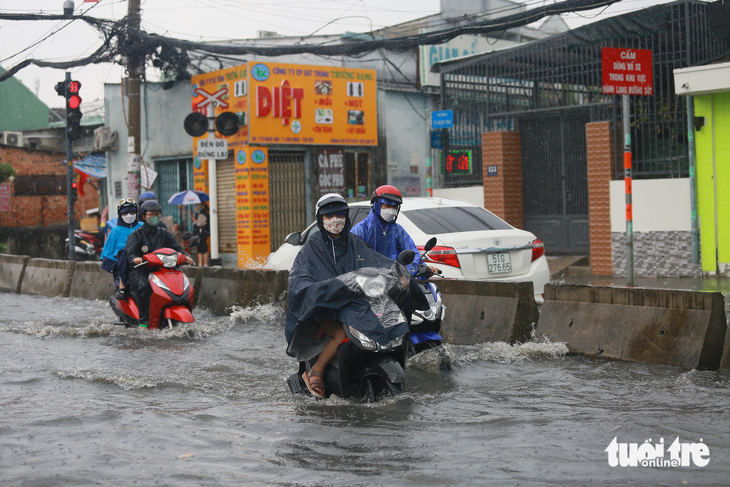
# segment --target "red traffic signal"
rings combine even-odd
[[[73,95],[68,98],[67,105],[69,109],[74,110],[78,109],[80,106],[82,99],[77,95]]]

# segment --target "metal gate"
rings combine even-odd
[[[308,223],[306,213],[305,166],[305,152],[279,152],[269,151],[269,187],[271,250],[273,251],[283,244],[286,236],[290,233],[304,230]]]
[[[518,129],[521,134],[524,220],[525,229],[533,233],[545,243],[545,248],[552,253],[585,254],[590,252],[585,124],[592,120],[588,109],[551,111],[519,118]]]
[[[236,200],[235,185],[235,166],[233,156],[226,159],[217,161],[216,169],[217,179],[218,229],[218,241],[220,253],[237,254]]]
[[[171,196],[176,193],[193,187],[192,174],[192,160],[188,158],[183,159],[155,160],[155,168],[158,173],[156,181],[156,192],[160,203],[163,209],[162,216],[172,216],[174,221],[178,222],[182,231],[192,231],[191,214],[194,208],[192,205],[180,209],[176,206],[168,204],[168,201]]]

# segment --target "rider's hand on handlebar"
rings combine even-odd
[[[189,265],[194,265],[195,263],[193,259],[189,256],[186,256],[186,263]]]
[[[443,272],[439,269],[433,266],[428,266],[432,274],[437,275],[443,274],[441,273]]]
[[[135,265],[138,265],[142,263],[143,261],[143,259],[141,257],[137,257],[136,259],[135,257],[133,261]]]

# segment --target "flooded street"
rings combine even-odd
[[[409,362],[405,395],[375,404],[361,404],[335,397],[322,401],[290,394],[285,380],[297,367],[285,353],[282,309],[270,305],[234,311],[230,316],[217,317],[197,309],[195,325],[168,331],[129,330],[110,324],[114,317],[106,302],[0,293],[0,483],[4,486],[167,485],[171,486],[460,485],[584,486],[589,481],[602,485],[676,485],[727,486],[730,475],[730,374],[569,357],[563,344],[537,342],[511,347],[503,343],[447,347],[453,359],[453,371],[441,371],[436,354],[425,354]],[[610,467],[606,450],[615,436],[622,443],[657,443],[663,437],[667,448],[678,436],[681,443],[703,442],[709,449],[709,464],[704,467]]]

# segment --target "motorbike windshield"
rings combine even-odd
[[[382,327],[387,329],[402,323],[407,323],[407,319],[397,303],[407,299],[410,282],[410,275],[405,267],[400,264],[396,263],[389,269],[366,267],[336,277],[353,292],[359,295],[366,300],[371,309],[378,319]]]

